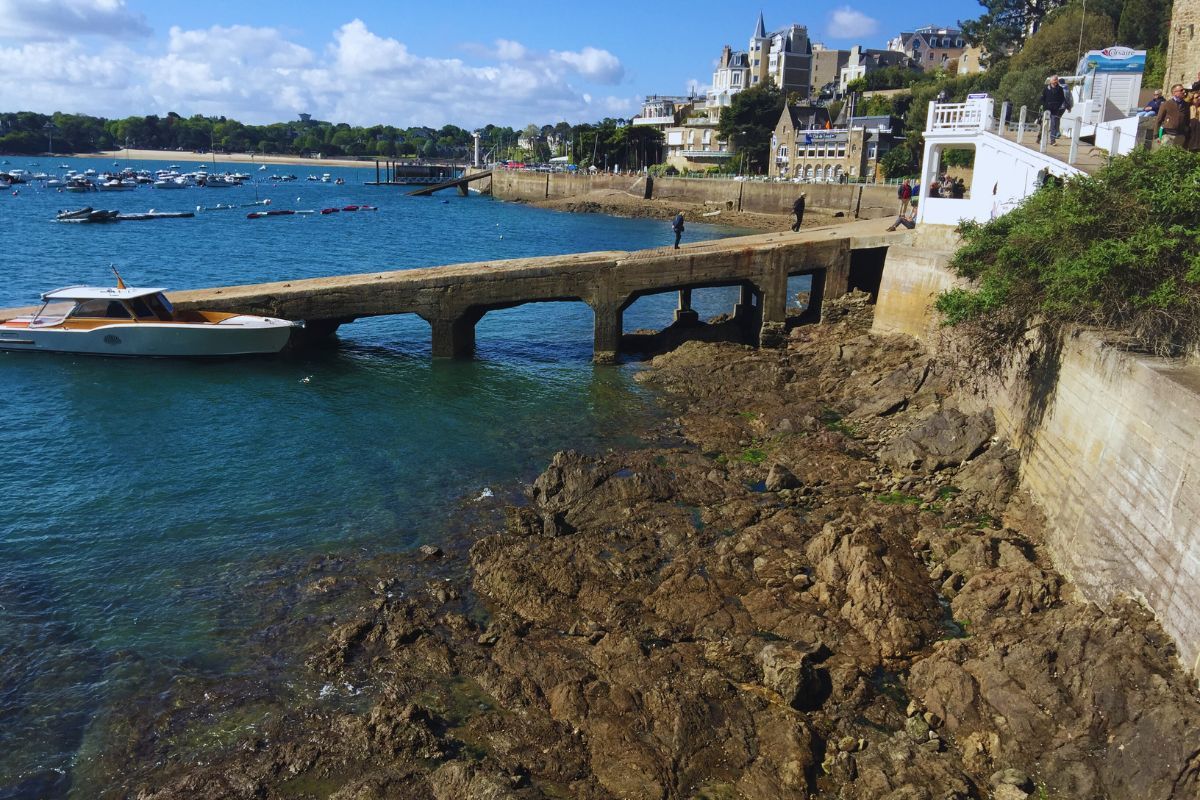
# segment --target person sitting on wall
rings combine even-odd
[[[902,226],[910,230],[914,228],[916,224],[915,219],[917,208],[917,199],[913,198],[910,208],[906,212],[902,212],[897,218],[895,222],[885,230],[890,232],[895,231],[897,227]]]
[[[1156,115],[1165,99],[1162,94],[1161,90],[1155,88],[1151,99],[1139,114],[1139,116],[1152,116]]]

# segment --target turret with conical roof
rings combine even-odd
[[[753,38],[758,39],[766,38],[765,26],[763,14],[760,9],[760,13],[758,18],[757,25]]]

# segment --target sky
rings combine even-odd
[[[810,38],[831,47],[883,47],[895,33],[930,24],[946,26],[981,14],[977,0],[939,0],[926,6],[882,0],[741,3],[698,0],[676,3],[617,0],[602,2],[476,2],[472,0],[337,0],[0,0],[0,111],[70,112],[114,118],[145,114],[220,115],[255,124],[292,120],[302,111],[318,119],[362,125],[477,127],[489,123],[513,126],[589,122],[608,117],[633,117],[647,94],[684,94],[707,87],[724,44],[744,50],[762,11],[768,31],[796,23],[808,26]]]

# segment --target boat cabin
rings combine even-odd
[[[166,297],[162,288],[141,288],[69,287],[42,294],[43,304],[28,322],[30,327],[55,325],[70,320],[122,320],[142,322],[180,322],[172,303]]]

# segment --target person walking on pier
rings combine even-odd
[[[1069,90],[1059,82],[1059,76],[1053,74],[1049,79],[1043,91],[1041,103],[1044,110],[1049,111],[1050,117],[1049,144],[1053,145],[1059,137],[1061,119],[1064,113],[1071,108],[1071,102],[1069,96]]]
[[[793,213],[796,219],[791,228],[794,232],[799,231],[802,224],[805,209],[806,193],[801,193],[794,203],[793,208]]]
[[[680,210],[672,221],[672,229],[675,236],[674,249],[679,249],[680,241],[685,229],[684,222],[684,213]]]

